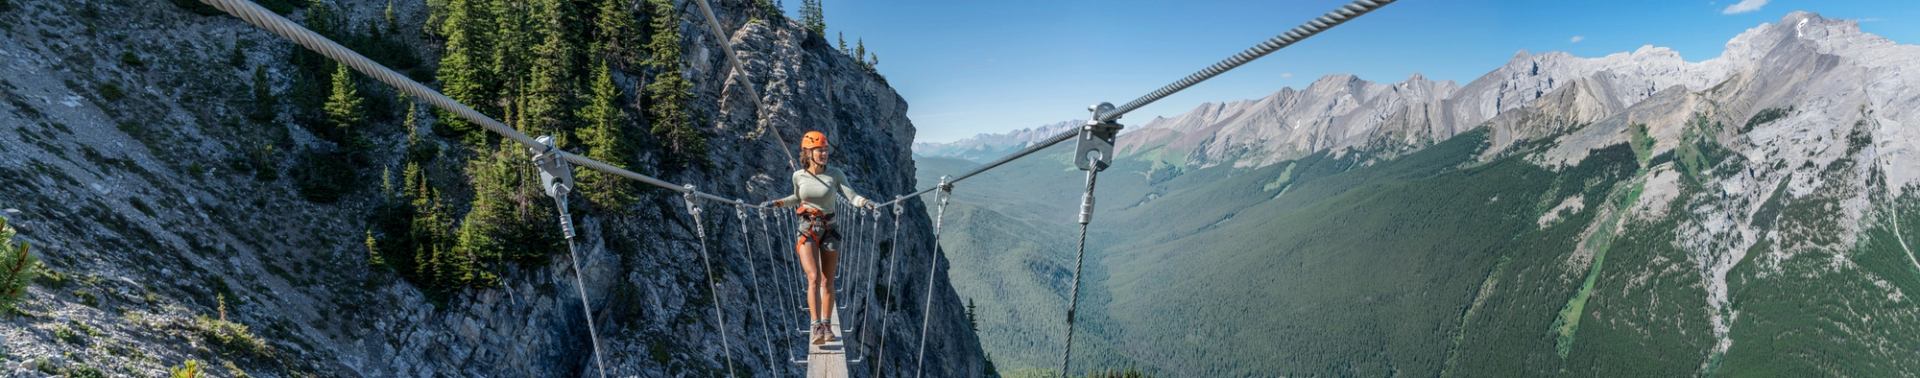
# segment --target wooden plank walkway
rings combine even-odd
[[[833,333],[840,339],[835,341],[819,345],[810,345],[807,366],[807,377],[812,378],[843,378],[849,376],[846,349],[844,338],[847,336],[842,334],[842,325],[839,310],[832,313]]]

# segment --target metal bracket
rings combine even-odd
[[[546,195],[563,201],[568,193],[574,186],[574,180],[569,163],[559,157],[562,152],[555,147],[553,136],[541,136],[535,140],[541,144],[543,148],[529,148],[529,152],[533,154],[532,161],[539,171],[541,182],[541,186]]]
[[[698,190],[695,185],[687,184],[689,185],[684,185],[683,196],[683,200],[689,209],[689,212],[696,216],[700,215],[703,211],[694,194]]]
[[[1089,121],[1082,127],[1077,138],[1078,142],[1075,157],[1075,164],[1079,169],[1089,171],[1100,171],[1109,167],[1117,134],[1124,126],[1112,121],[1100,121],[1102,115],[1114,111],[1114,106],[1110,103],[1103,102],[1089,107],[1090,115]]]
[[[574,184],[570,164],[565,160],[560,158],[562,151],[556,148],[553,136],[541,136],[535,140],[541,147],[528,149],[533,155],[532,162],[540,173],[540,185],[546,195],[554,199],[559,217],[561,230],[565,238],[572,240],[576,235],[568,209],[567,197]]]

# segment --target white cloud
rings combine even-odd
[[[1579,43],[1583,41],[1584,40],[1584,36],[1579,35],[1575,35],[1570,38],[1569,43]]]
[[[1282,72],[1280,76],[1284,79],[1293,77],[1293,73],[1289,72]]]
[[[1742,0],[1723,9],[1721,14],[1736,14],[1756,11],[1768,4],[1769,0]]]

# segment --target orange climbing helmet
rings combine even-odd
[[[825,147],[829,146],[827,139],[823,132],[815,130],[806,132],[803,137],[801,142],[801,146],[803,150]]]

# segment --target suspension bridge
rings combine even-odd
[[[875,297],[883,264],[889,289],[897,287],[899,246],[889,243],[886,262],[881,263],[881,240],[897,240],[905,201],[933,193],[937,200],[931,251],[937,251],[946,206],[957,183],[1061,143],[1077,140],[1073,162],[1087,174],[1079,214],[1080,233],[1065,319],[1067,327],[1059,372],[1064,376],[1071,372],[1072,338],[1087,231],[1091,222],[1098,174],[1110,165],[1115,139],[1123,126],[1116,121],[1130,112],[1396,1],[1392,0],[1355,0],[1118,107],[1106,102],[1089,107],[1089,121],[1079,129],[1066,131],[963,173],[941,178],[941,182],[868,208],[842,208],[836,214],[851,214],[840,226],[847,234],[842,265],[857,268],[838,272],[836,294],[857,294],[856,298],[831,310],[831,331],[839,340],[819,345],[805,343],[812,331],[804,326],[805,307],[799,287],[804,278],[792,256],[778,252],[795,243],[796,216],[771,207],[703,191],[690,184],[676,184],[559,149],[551,136],[531,137],[248,0],[200,0],[217,9],[320,54],[406,94],[528,148],[545,193],[555,201],[581,301],[598,375],[604,378],[607,370],[592,311],[579,270],[572,219],[566,202],[573,187],[572,166],[576,165],[681,193],[687,214],[693,219],[710,291],[727,374],[738,376],[727,324],[707,245],[709,234],[706,205],[731,208],[742,229],[737,235],[749,249],[765,252],[766,277],[773,282],[774,300],[761,295],[761,271],[750,255],[747,264],[754,313],[763,324],[757,348],[751,341],[741,347],[762,353],[769,372],[785,371],[773,365],[782,362],[803,365],[808,377],[848,377],[853,366],[870,365],[864,371],[874,376],[925,376],[926,348],[938,258],[930,258],[915,362],[911,371],[889,370],[886,362],[886,332],[874,332],[894,327],[886,316],[869,316],[876,300],[891,314],[904,290],[889,290],[887,301]],[[745,68],[707,0],[693,0],[734,73]],[[756,103],[757,119],[766,122],[767,102],[751,83],[740,85]],[[775,133],[761,133],[779,142],[789,169],[798,169],[790,146]],[[883,225],[891,223],[890,238],[881,239]],[[856,346],[850,347],[844,342],[858,333]]]

